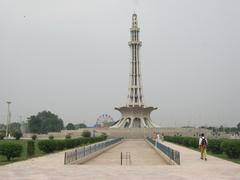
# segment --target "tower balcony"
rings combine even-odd
[[[138,45],[141,46],[142,44],[142,42],[140,41],[129,41],[128,44],[130,46],[134,45]]]
[[[141,29],[137,27],[134,27],[130,28],[131,33],[132,31],[136,31],[139,32],[140,30]]]

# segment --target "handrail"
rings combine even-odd
[[[153,145],[161,151],[166,155],[172,160],[178,164],[179,166],[180,164],[180,152],[173,149],[167,146],[166,146],[159,142],[157,142],[151,138],[149,137],[147,137],[147,140]]]
[[[64,164],[68,164],[74,161],[76,161],[82,159],[87,156],[91,154],[107,147],[116,143],[120,142],[123,138],[116,138],[114,139],[110,139],[105,141],[92,144],[85,146],[80,147],[75,149],[74,150],[65,152],[64,159]]]

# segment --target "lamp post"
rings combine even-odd
[[[8,107],[7,121],[6,126],[6,137],[9,137],[10,136],[9,127],[11,120],[10,106],[11,102],[9,101],[7,101]]]

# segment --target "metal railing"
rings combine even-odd
[[[180,164],[180,152],[177,151],[169,147],[164,145],[159,142],[157,142],[151,138],[147,137],[147,140],[161,151],[166,155],[172,160],[178,164],[179,166]]]
[[[64,160],[64,164],[68,164],[74,161],[79,160],[93,153],[103,149],[107,147],[116,143],[120,142],[123,138],[118,138],[114,139],[110,139],[102,142],[97,142],[99,143],[92,144],[85,146],[80,147],[75,149],[74,150],[65,152]]]

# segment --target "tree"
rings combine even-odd
[[[237,125],[237,128],[240,132],[240,121]]]
[[[66,127],[67,130],[75,130],[75,128],[74,124],[70,123],[68,123]]]
[[[219,131],[222,132],[224,131],[224,126],[222,125],[219,127]]]
[[[32,116],[28,118],[28,123],[29,131],[32,133],[39,133],[37,134],[43,133],[54,132],[58,132],[62,130],[63,128],[63,120],[58,117],[58,116],[54,114],[49,111],[41,111],[43,112],[39,112],[36,116]]]
[[[17,122],[14,122],[10,124],[9,127],[10,133],[14,134],[16,132],[21,132],[21,124]]]
[[[6,130],[6,125],[2,124],[0,124],[0,130]]]
[[[0,140],[3,140],[6,134],[6,132],[2,130],[0,132]]]
[[[21,131],[17,131],[13,132],[13,138],[14,136],[16,140],[19,140],[23,135]]]
[[[36,133],[40,134],[42,132],[41,127],[41,123],[42,125],[41,119],[38,118],[40,117],[34,116],[30,116],[32,117],[28,118],[28,123],[29,131],[32,133]]]
[[[76,124],[75,127],[75,129],[83,128],[87,128],[86,124],[82,123],[78,124]]]
[[[87,130],[84,130],[81,135],[84,137],[91,137],[91,132]]]

